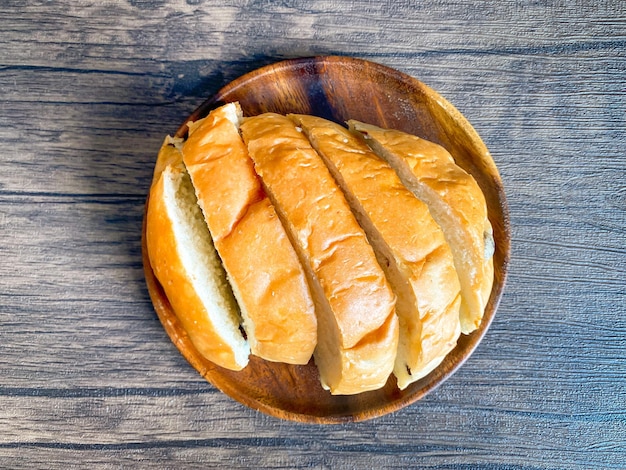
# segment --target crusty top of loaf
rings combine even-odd
[[[429,300],[425,308],[444,308],[454,300],[459,290],[458,278],[454,269],[451,253],[442,231],[430,214],[427,205],[414,196],[402,183],[389,164],[375,155],[368,146],[340,125],[317,117],[299,115],[295,117],[307,131],[308,136],[324,154],[331,164],[335,166],[345,182],[345,188],[353,193],[365,210],[379,232],[396,257],[409,266],[413,276],[419,276],[425,263],[432,265],[438,265],[442,272],[441,280],[447,280],[441,286],[446,290],[428,291]]]

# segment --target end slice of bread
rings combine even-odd
[[[289,115],[291,119],[303,130],[343,191],[359,223],[364,229],[382,267],[397,297],[396,311],[399,318],[400,331],[398,353],[393,370],[399,387],[403,389],[432,371],[454,347],[460,334],[459,308],[460,300],[460,287],[451,252],[440,228],[431,216],[426,205],[405,188],[392,168],[357,137],[340,125],[317,117],[301,115]]]
[[[290,119],[281,115],[268,113],[246,119],[240,127],[251,157],[268,193],[274,204],[305,267],[318,313],[318,345],[314,355],[322,385],[333,394],[354,394],[383,387],[393,369],[398,344],[398,321],[395,311],[395,297],[379,265],[363,231],[355,219],[342,193],[318,154]]]
[[[236,302],[198,205],[189,177],[177,160],[176,149],[167,149],[172,159],[161,171],[150,192],[147,213],[146,233],[148,253],[151,265],[176,315],[197,351],[213,363],[231,370],[242,370],[248,363],[250,349],[240,330],[240,318]]]
[[[164,140],[158,154],[153,173],[152,185],[156,184],[162,173],[166,167],[171,166],[172,168],[183,169],[184,171],[184,165],[182,159],[182,155],[180,151],[180,147],[182,144],[182,139],[167,135]]]
[[[351,130],[364,138],[364,142],[369,146],[395,170],[404,185],[418,198],[427,204],[434,219],[440,225],[453,253],[455,266],[460,280],[462,299],[460,312],[461,330],[466,334],[475,330],[480,324],[491,290],[493,279],[493,269],[492,265],[493,243],[492,229],[488,219],[485,198],[474,178],[457,165],[452,157],[443,147],[415,136],[400,131],[384,129],[352,120],[348,122]]]
[[[272,204],[264,192],[238,128],[243,116],[238,103],[230,103],[214,110],[205,118],[191,125],[188,138],[182,147],[183,158],[192,180],[199,203],[241,310],[244,328],[253,354],[267,360],[295,364],[307,364],[311,358],[317,342],[317,319],[314,306],[304,272],[297,255]]]

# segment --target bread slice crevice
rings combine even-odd
[[[199,207],[188,175],[179,163],[174,162],[175,167],[169,164],[163,169],[152,187],[148,206],[147,243],[151,265],[168,298],[177,317],[197,350],[205,357],[220,366],[239,371],[247,365],[250,348],[240,331],[241,317],[229,283]]]
[[[181,222],[174,225],[175,236],[180,242],[180,246],[186,248],[180,250],[181,261],[188,270],[194,287],[205,305],[216,305],[222,313],[217,318],[224,320],[215,322],[217,331],[230,342],[238,343],[242,335],[238,334],[241,321],[238,305],[234,300],[231,288],[218,253],[216,251],[202,215],[198,209],[197,201],[188,174],[182,172],[174,178],[179,179],[177,187],[174,180],[174,187],[167,186],[165,199],[171,201],[172,219]]]

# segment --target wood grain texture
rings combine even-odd
[[[424,2],[314,1],[188,1],[146,0],[99,2],[6,0],[0,13],[0,166],[0,370],[0,468],[322,468],[589,469],[624,468],[626,451],[626,156],[626,4],[618,0],[560,2],[432,0]],[[468,118],[490,149],[506,187],[513,231],[512,257],[506,291],[488,334],[465,366],[434,393],[411,407],[371,422],[322,427],[287,423],[253,412],[213,389],[188,365],[168,339],[152,310],[141,271],[140,238],[142,213],[155,155],[162,140],[202,101],[231,80],[255,68],[285,58],[333,53],[373,60],[406,72],[437,90]]]

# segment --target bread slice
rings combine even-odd
[[[397,297],[396,311],[399,318],[400,331],[398,353],[393,369],[400,390],[431,372],[455,346],[460,333],[459,309],[460,301],[460,287],[451,252],[441,229],[432,218],[426,205],[405,188],[392,168],[358,138],[340,125],[317,117],[301,115],[289,115],[291,119],[302,129],[324,161],[344,193],[359,223],[363,227],[380,263]]]
[[[317,320],[312,299],[302,266],[271,203],[265,194],[238,130],[242,115],[239,104],[231,103],[214,110],[205,118],[189,126],[189,135],[182,147],[183,159],[192,180],[199,203],[241,310],[244,328],[253,354],[267,360],[295,364],[306,364],[310,360],[317,342]]]
[[[171,166],[177,169],[185,170],[180,149],[181,144],[182,146],[182,139],[167,135],[165,138],[159,151],[153,172],[152,185],[156,184],[156,183],[167,166]]]
[[[247,365],[250,349],[240,330],[240,317],[236,303],[201,213],[189,177],[180,163],[180,156],[177,150],[166,143],[162,155],[172,157],[168,165],[160,167],[150,191],[147,213],[146,230],[148,256],[155,275],[161,284],[174,312],[198,352],[213,363],[231,370],[241,370]]]
[[[319,156],[311,146],[306,136],[297,130],[293,122],[283,115],[268,113],[246,119],[241,126],[242,135],[248,146],[250,155],[269,195],[286,227],[306,269],[318,311],[318,345],[314,356],[323,386],[334,394],[354,394],[383,387],[392,371],[397,349],[398,335],[398,322],[395,312],[395,297],[379,265],[363,231],[355,219],[342,193]]]
[[[474,178],[457,165],[450,154],[439,145],[399,131],[382,129],[378,127],[351,120],[349,124],[350,129],[361,134],[368,145],[394,168],[405,186],[427,204],[434,219],[441,226],[453,253],[455,266],[460,280],[462,298],[460,314],[462,333],[470,333],[479,326],[490,294],[493,280],[493,269],[492,258],[494,246],[491,224],[488,219],[485,198]]]

